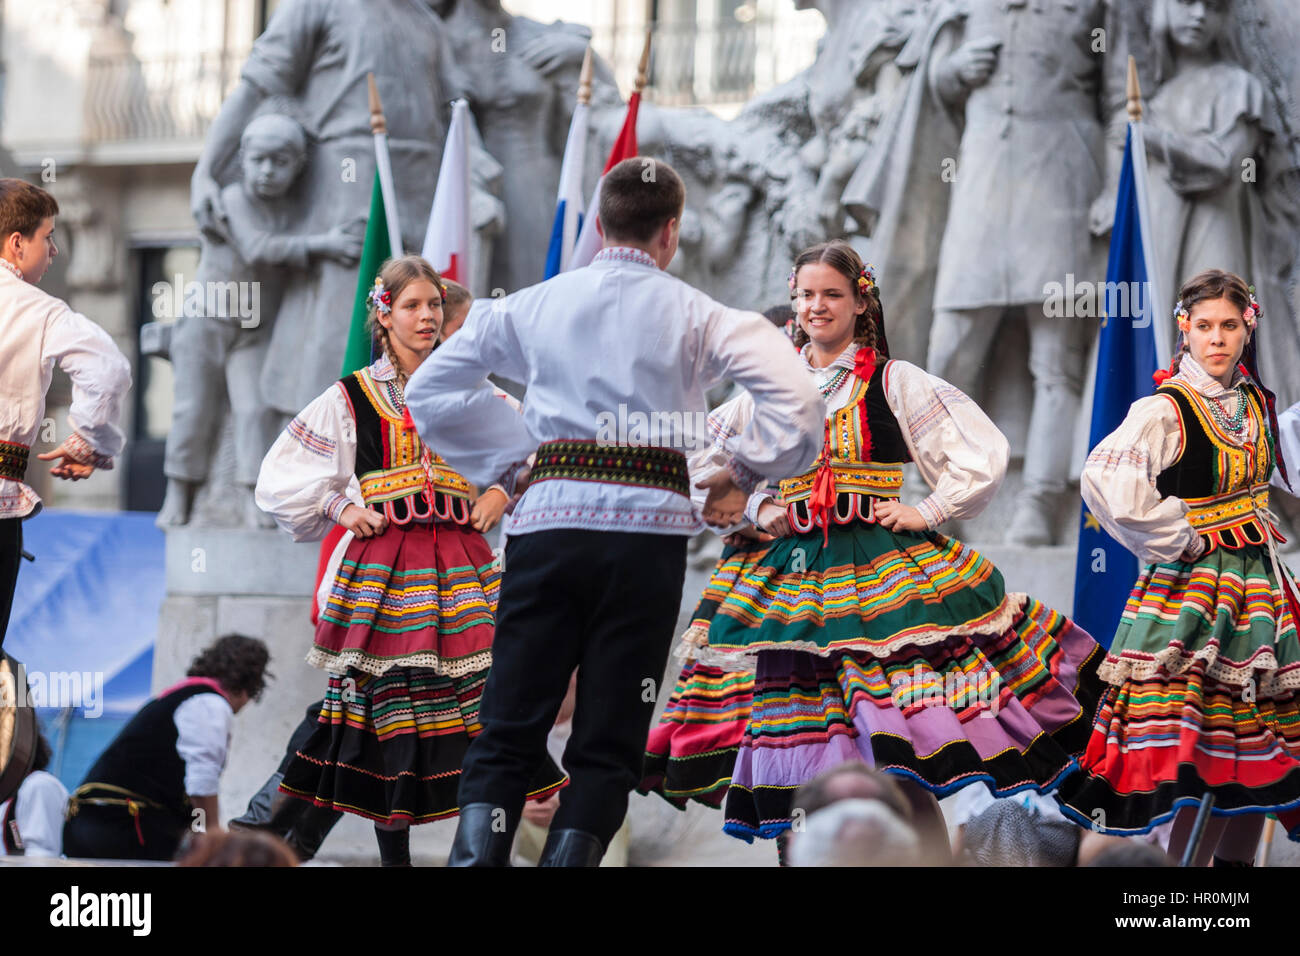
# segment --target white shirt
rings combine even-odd
[[[1109,535],[1147,564],[1177,561],[1185,552],[1192,556],[1203,552],[1206,544],[1187,519],[1189,504],[1173,495],[1162,498],[1156,484],[1158,476],[1181,457],[1183,427],[1175,401],[1166,394],[1155,394],[1135,401],[1121,424],[1089,453],[1081,477],[1081,494],[1089,510]],[[1205,397],[1221,399],[1230,413],[1235,411],[1236,393],[1205,372],[1188,353],[1183,356],[1175,378]],[[1241,444],[1252,444],[1257,438],[1253,416],[1247,415]],[[1284,436],[1290,426],[1279,421]],[[1233,376],[1234,387],[1240,380],[1239,372]]]
[[[728,442],[729,468],[738,485],[751,491],[764,476],[778,477],[800,471],[820,449],[823,428],[821,401],[784,335],[757,313],[728,308],[658,268],[651,256],[637,249],[615,247],[602,250],[588,267],[573,270],[503,298],[475,301],[461,330],[414,372],[407,390],[407,402],[420,435],[472,483],[485,484],[512,470],[543,442],[566,439],[676,448],[688,454],[708,444],[705,390],[728,378],[745,387],[755,399],[755,413],[747,427]],[[511,535],[558,528],[692,534],[704,527],[689,498],[665,489],[553,478],[528,487],[505,529]],[[522,417],[496,399],[485,376],[493,372],[526,385]],[[638,435],[637,424],[659,422]]]
[[[908,362],[890,359],[881,377],[885,400],[900,425],[901,434],[920,475],[933,492],[916,506],[930,530],[951,519],[967,520],[979,514],[992,500],[1005,477],[1010,451],[1006,438],[974,401],[949,383]],[[841,368],[849,371],[841,385],[823,398],[826,417],[847,405],[861,379],[852,372],[859,346],[851,343],[828,367],[816,369],[809,363],[810,348],[806,345],[801,353],[805,372],[822,388]],[[760,490],[751,497],[746,509],[747,518],[756,525],[758,509],[770,495]],[[732,427],[747,416],[744,396],[740,396]],[[812,459],[786,478],[803,474],[817,466]]]
[[[1279,467],[1275,469],[1269,483],[1294,496],[1300,496],[1300,455],[1300,401],[1278,413],[1278,434],[1277,439],[1278,449],[1286,464],[1292,487],[1288,487]]]
[[[185,765],[185,793],[195,796],[211,796],[219,793],[219,780],[227,759],[234,715],[233,709],[221,693],[200,693],[182,702],[174,712],[173,721],[178,730],[177,751]]]
[[[112,468],[112,459],[121,452],[126,439],[118,426],[123,399],[131,384],[130,364],[105,331],[61,301],[20,278],[7,260],[0,260],[0,396],[0,441],[31,447],[36,441],[45,415],[45,398],[56,362],[72,379],[72,399],[68,417],[74,433],[61,437],[78,460],[102,469]],[[27,517],[39,511],[42,500],[27,483],[0,478],[0,518]]]
[[[295,541],[319,540],[324,537],[349,503],[366,508],[356,473],[357,433],[356,420],[344,385],[337,381],[301,411],[277,438],[262,461],[254,497],[259,507],[273,516],[281,528],[291,534]],[[397,376],[388,357],[382,356],[369,367],[374,380],[382,382],[391,381]],[[321,587],[330,588],[345,546],[340,541]],[[517,416],[520,405],[514,398],[493,385],[491,394]]]
[[[14,818],[27,857],[57,857],[62,855],[62,835],[69,793],[56,777],[45,771],[34,771],[25,778],[17,791]],[[10,801],[0,804],[0,821],[7,817]]]

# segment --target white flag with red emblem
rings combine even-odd
[[[470,220],[469,125],[472,121],[467,101],[459,99],[452,104],[452,118],[447,135],[431,212],[422,249],[422,256],[444,277],[468,286],[471,280],[470,249]]]

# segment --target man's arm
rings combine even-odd
[[[54,476],[74,479],[87,477],[93,469],[112,469],[113,459],[124,449],[125,437],[118,424],[124,399],[132,381],[130,364],[106,332],[84,316],[64,307],[47,325],[42,352],[42,359],[55,361],[72,379],[72,402],[67,415],[74,432],[53,451],[37,456],[41,460],[63,460],[50,471]]]
[[[192,807],[199,812],[191,822],[191,828],[201,832],[221,829],[218,805],[219,779],[226,762],[233,711],[224,698],[216,694],[203,693],[193,696],[180,704],[172,717],[177,730],[177,752],[185,765],[184,786]]]
[[[711,380],[732,379],[750,392],[754,401],[754,415],[745,429],[727,444],[733,458],[731,469],[733,481],[748,496],[765,477],[776,480],[805,472],[821,453],[825,416],[824,405],[810,375],[787,338],[759,314],[717,306],[706,327],[706,374]]]
[[[406,403],[418,431],[428,446],[473,484],[485,488],[529,456],[538,447],[518,411],[500,397],[486,377],[492,372],[516,381],[528,381],[527,367],[509,317],[510,298],[475,301],[462,328],[441,346],[415,371],[406,388]]]

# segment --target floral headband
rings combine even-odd
[[[385,288],[382,278],[377,276],[373,286],[367,296],[367,301],[379,314],[391,314],[392,296],[391,292]],[[447,293],[447,286],[439,280],[440,294],[445,301]]]
[[[1257,299],[1254,286],[1249,286],[1248,291],[1249,304],[1241,316],[1249,331],[1254,332],[1262,315],[1262,309]],[[1176,304],[1174,309],[1177,326],[1180,332],[1187,334],[1190,329],[1190,315],[1189,310],[1180,299]]]
[[[878,286],[873,266],[869,264],[864,264],[856,280],[859,293],[864,297],[874,289],[878,291]],[[787,283],[792,294],[796,289],[796,282],[797,268],[792,268]]]

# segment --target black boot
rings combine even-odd
[[[289,797],[290,803],[303,805],[295,813],[286,832],[280,833],[302,862],[312,859],[316,854],[324,840],[342,817],[342,812],[329,808],[316,806],[310,802]],[[275,828],[282,818],[278,813],[273,818],[271,828],[273,832],[280,832]]]
[[[381,867],[408,867],[412,866],[409,848],[409,826],[394,830],[381,829],[377,824],[374,828],[380,854]]]
[[[470,803],[460,808],[458,825],[447,865],[458,867],[505,867],[510,865],[510,856],[517,819],[511,820],[503,809],[491,803]]]
[[[1254,861],[1232,861],[1223,859],[1216,855],[1214,855],[1212,865],[1213,867],[1238,868],[1250,868],[1254,866]]]
[[[285,796],[279,792],[279,785],[284,775],[277,771],[271,775],[255,795],[251,798],[244,814],[229,821],[229,827],[255,829],[267,828],[282,836],[284,831],[270,826],[277,806]]]
[[[589,833],[574,829],[552,830],[549,833],[541,856],[538,863],[538,867],[598,867],[606,849],[599,838]]]

